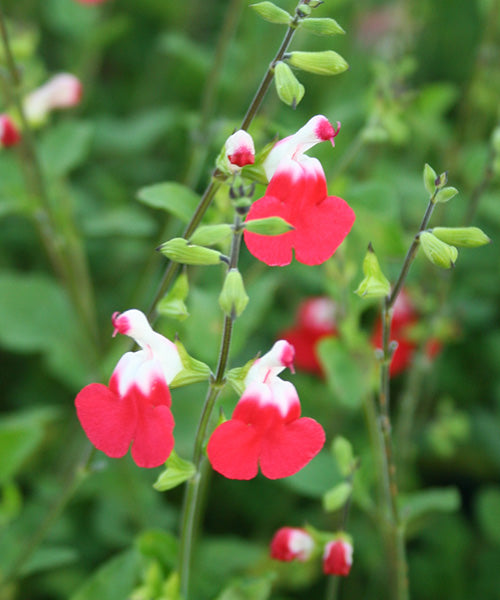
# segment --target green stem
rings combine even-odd
[[[196,468],[196,475],[187,484],[181,521],[181,534],[179,567],[182,597],[187,600],[188,596],[191,566],[196,525],[201,517],[201,495],[200,491],[209,472],[203,449],[212,415],[216,402],[225,384],[225,374],[228,361],[233,329],[234,320],[233,316],[225,316],[219,354],[215,375],[211,378],[204,405],[201,414],[195,438],[193,461]],[[231,248],[229,269],[237,267],[242,237],[241,216],[236,214],[234,222],[234,231]]]

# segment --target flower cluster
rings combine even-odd
[[[397,346],[394,352],[390,366],[390,375],[395,376],[408,369],[411,364],[418,345],[412,333],[419,320],[419,315],[412,302],[410,297],[404,289],[398,296],[394,304],[390,336],[391,340],[397,342]],[[383,328],[381,319],[379,318],[375,325],[375,327],[372,337],[372,343],[377,348],[382,348],[382,332]],[[437,339],[431,338],[426,346],[425,351],[428,358],[432,358],[438,354],[441,348],[441,344]]]
[[[297,368],[317,375],[322,375],[323,371],[317,352],[318,341],[326,337],[334,337],[338,334],[335,317],[335,304],[331,299],[325,296],[319,296],[310,298],[302,302],[299,306],[294,326],[281,332],[278,337],[285,339],[295,347],[295,363]]]
[[[304,467],[323,447],[325,440],[325,434],[321,425],[311,418],[300,418],[301,408],[299,398],[293,384],[280,378],[278,374],[287,367],[293,368],[294,349],[287,341],[279,340],[268,353],[255,361],[245,379],[245,390],[235,408],[231,419],[219,425],[212,434],[207,447],[207,454],[213,468],[227,478],[246,480],[257,476],[259,464],[263,475],[271,479],[283,478],[294,474]]]
[[[283,234],[271,237],[247,231],[244,235],[246,244],[250,252],[258,259],[271,266],[283,266],[291,263],[293,251],[297,260],[308,265],[316,265],[324,262],[332,256],[349,232],[355,220],[354,212],[342,198],[328,195],[325,174],[320,162],[315,158],[308,156],[304,153],[318,143],[324,141],[329,141],[333,144],[340,127],[338,123],[336,130],[324,116],[320,115],[314,117],[296,133],[278,142],[273,148],[264,162],[264,167],[269,183],[264,196],[253,203],[246,220],[252,220],[270,217],[280,217],[293,226],[293,230]]]
[[[318,543],[309,532],[302,528],[284,527],[276,532],[270,544],[270,554],[273,559],[286,562],[295,561],[306,562],[314,556]],[[322,553],[323,572],[328,575],[334,575],[347,576],[351,570],[353,549],[351,542],[342,534],[322,545],[323,555]]]

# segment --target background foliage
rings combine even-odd
[[[19,572],[21,578],[2,587],[1,598],[64,599],[169,598],[169,576],[176,561],[176,536],[182,489],[160,494],[151,488],[158,473],[139,469],[129,460],[94,459],[90,474],[75,482],[71,474],[89,451],[72,406],[75,393],[89,381],[106,380],[126,341],[111,341],[111,312],[135,307],[147,310],[166,262],[153,248],[181,231],[185,214],[170,215],[138,201],[137,190],[160,181],[178,181],[201,193],[223,141],[238,124],[283,35],[279,27],[261,21],[244,0],[166,2],[162,0],[112,0],[98,7],[80,5],[72,0],[13,0],[3,2],[27,92],[51,74],[69,70],[84,81],[84,100],[78,109],[56,115],[35,137],[54,203],[73,216],[87,256],[96,299],[100,352],[96,353],[45,257],[32,218],[32,204],[15,154],[4,149],[0,156],[0,376],[2,391],[0,430],[0,574],[7,574],[58,500],[78,489]],[[413,425],[400,444],[404,447],[400,479],[409,499],[409,557],[413,598],[497,598],[500,554],[500,397],[499,262],[500,204],[498,200],[498,165],[492,164],[491,135],[497,123],[500,92],[500,3],[496,0],[357,1],[328,0],[316,12],[336,19],[348,34],[335,37],[335,48],[350,63],[350,71],[332,79],[300,73],[307,94],[295,112],[281,104],[272,89],[251,131],[259,148],[277,133],[286,136],[318,112],[343,123],[335,148],[318,147],[332,193],[346,198],[358,215],[353,231],[334,259],[321,267],[266,268],[243,251],[241,266],[252,302],[236,327],[232,363],[237,367],[271,344],[280,331],[292,324],[298,303],[312,295],[330,294],[341,308],[343,343],[324,344],[325,381],[299,372],[293,377],[305,411],[326,426],[329,442],[339,433],[350,440],[361,460],[348,526],[355,543],[354,568],[339,590],[339,598],[383,598],[385,557],[372,515],[373,466],[363,412],[364,397],[370,393],[375,365],[369,341],[378,306],[354,297],[367,244],[371,240],[386,274],[393,280],[426,206],[421,174],[425,161],[448,175],[461,194],[437,213],[432,224],[457,225],[472,222],[486,231],[494,243],[477,251],[461,252],[455,271],[442,273],[418,256],[407,285],[422,314],[420,337],[440,336],[444,349],[430,365],[425,359],[393,381],[395,422],[406,394],[418,399]],[[313,566],[276,565],[267,556],[269,539],[279,526],[308,523],[335,531],[341,515],[322,511],[321,496],[342,478],[327,449],[298,475],[276,483],[259,477],[248,484],[213,476],[207,499],[205,531],[196,562],[195,598],[268,598],[285,599],[321,597],[326,583]],[[222,317],[217,302],[222,274],[190,269],[189,318],[181,323],[162,319],[160,327],[168,334],[178,333],[191,354],[213,366]],[[199,384],[174,391],[177,453],[188,458],[205,387]],[[331,42],[300,31],[292,46],[301,49],[331,48]],[[227,199],[220,195],[206,222],[231,218]],[[222,404],[229,411],[237,398],[228,390]],[[285,0],[280,5],[292,11],[296,3]],[[440,488],[424,497],[415,493]],[[233,592],[222,590],[232,580]]]

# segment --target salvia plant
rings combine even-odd
[[[254,600],[300,598],[494,598],[498,588],[495,566],[500,558],[499,383],[493,370],[499,338],[493,319],[498,309],[498,259],[490,243],[499,222],[497,187],[500,159],[498,116],[499,67],[486,59],[499,35],[499,2],[460,2],[450,9],[428,0],[417,8],[402,2],[354,6],[342,1],[165,3],[158,0],[50,0],[40,4],[0,1],[2,107],[0,117],[0,209],[3,255],[0,270],[0,344],[3,350],[5,404],[0,425],[0,599]],[[459,41],[470,26],[475,38]],[[471,47],[478,57],[461,61]],[[463,61],[467,76],[454,71]]]

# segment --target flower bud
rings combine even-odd
[[[280,8],[271,2],[267,1],[266,1],[250,5],[259,15],[267,21],[272,23],[288,25],[292,20],[292,16],[286,11]]]
[[[224,283],[219,299],[219,304],[221,308],[228,317],[235,318],[240,316],[248,304],[249,298],[245,290],[243,280],[240,272],[236,269],[230,269],[227,274]]]
[[[279,98],[286,104],[295,109],[303,97],[305,92],[305,88],[297,79],[288,65],[282,61],[279,61],[275,66],[275,85]]]
[[[440,240],[446,243],[461,247],[465,247],[472,248],[481,246],[490,243],[491,239],[480,229],[476,227],[464,227],[458,228],[436,227],[432,229],[432,233]]]
[[[447,202],[459,193],[457,189],[453,187],[444,187],[437,192],[435,199],[435,203],[443,203]]]
[[[423,177],[425,189],[431,196],[435,193],[436,185],[437,174],[433,168],[428,164],[426,163],[424,167]]]
[[[302,22],[301,27],[309,31],[314,34],[324,36],[334,35],[339,34],[345,34],[344,30],[334,19],[330,18],[308,18]]]
[[[214,265],[219,264],[222,260],[222,254],[218,251],[191,244],[183,238],[173,238],[160,246],[159,250],[171,260],[179,263],[191,265]]]
[[[364,259],[362,267],[365,277],[354,292],[358,295],[365,298],[375,298],[387,296],[390,291],[390,283],[384,275],[381,269],[374,251],[370,243]]]
[[[337,53],[331,50],[316,52],[295,51],[288,54],[285,57],[290,65],[308,72],[314,73],[320,75],[335,75],[347,70],[349,66],[345,59]]]
[[[219,224],[213,225],[202,226],[196,229],[196,230],[192,235],[190,239],[190,243],[205,246],[210,246],[226,240],[232,233],[232,227],[228,224]]]
[[[456,248],[443,242],[430,232],[425,231],[420,234],[420,243],[425,254],[430,261],[437,266],[448,269],[454,266],[459,253]]]
[[[11,118],[7,114],[2,114],[0,117],[0,145],[3,147],[8,147],[12,146],[16,144],[21,140],[21,136],[17,128],[14,124]]]
[[[307,561],[310,557],[314,549],[314,541],[312,537],[308,532],[301,528],[283,527],[276,532],[271,542],[270,549],[270,554],[273,559],[287,562],[295,560],[303,562]]]
[[[230,165],[229,170],[234,173],[239,171],[243,166],[253,164],[255,160],[255,150],[253,140],[249,133],[243,130],[239,130],[227,138],[225,145],[225,153]]]
[[[82,86],[78,78],[71,74],[67,73],[61,73],[53,77],[43,85],[35,90],[26,97],[24,101],[24,110],[28,121],[34,125],[38,125],[43,124],[51,110],[57,109],[68,108],[76,105],[80,102],[82,94]]]
[[[346,576],[349,574],[352,564],[352,559],[353,547],[349,542],[343,539],[337,539],[326,544],[323,556],[323,570],[326,575],[335,575]]]
[[[257,219],[246,221],[244,225],[246,230],[255,233],[262,235],[279,235],[294,230],[293,226],[280,217],[269,217],[267,218]]]

